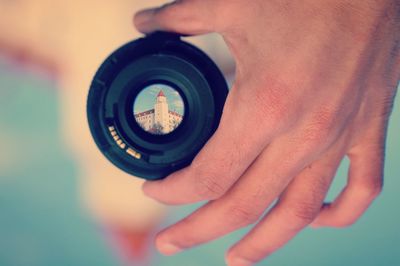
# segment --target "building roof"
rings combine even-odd
[[[165,95],[163,91],[164,90],[160,90],[157,96],[158,97],[162,96],[165,97]]]
[[[153,109],[143,112],[135,114],[135,117],[140,117],[152,114],[154,113],[154,109]]]
[[[183,118],[183,115],[180,114],[174,111],[168,111],[169,113],[170,114],[174,116],[176,116],[182,118]]]

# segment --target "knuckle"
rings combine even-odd
[[[195,192],[200,198],[205,199],[213,200],[218,198],[225,194],[232,182],[233,178],[235,174],[234,170],[235,168],[234,166],[238,159],[234,156],[226,156],[217,160],[213,160],[208,156],[199,156],[193,161],[191,166],[194,179],[195,188]]]
[[[329,132],[334,124],[337,114],[335,111],[327,109],[323,109],[319,111],[319,113],[315,116],[314,121],[314,127],[319,131],[325,132]]]
[[[316,141],[318,142],[326,140],[330,135],[334,126],[336,121],[337,114],[335,111],[324,109],[326,110],[319,110],[318,114],[314,114],[309,124],[308,129],[306,136],[306,140],[312,141]]]
[[[327,145],[333,142],[337,132],[341,128],[337,126],[338,124],[338,112],[330,109],[324,108],[319,110],[317,114],[312,114],[301,135],[302,143],[308,146],[311,150],[319,149],[323,149]]]
[[[364,184],[361,187],[362,191],[367,198],[371,200],[372,200],[379,196],[381,193],[383,189],[383,178],[379,177],[380,178],[374,178],[368,181],[362,183]]]
[[[228,209],[228,217],[230,217],[231,224],[232,223],[240,226],[244,226],[252,224],[256,222],[259,218],[261,214],[259,211],[251,207],[251,205],[242,203],[237,203],[229,208]]]
[[[196,186],[195,189],[196,193],[200,198],[205,199],[210,199],[208,200],[216,199],[222,196],[225,192],[224,186],[223,185],[219,179],[214,175],[208,175],[199,175],[196,182]]]
[[[299,203],[295,203],[290,206],[286,207],[287,211],[288,221],[292,221],[287,224],[294,230],[299,230],[303,228],[312,222],[313,222],[320,208],[314,204],[312,203],[305,202],[301,202]]]

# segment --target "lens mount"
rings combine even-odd
[[[173,172],[189,165],[199,151],[216,130],[220,120],[228,89],[225,79],[219,69],[208,56],[196,47],[180,40],[180,36],[170,33],[158,32],[144,38],[138,39],[123,46],[110,55],[101,66],[93,79],[88,96],[87,111],[89,126],[93,137],[97,145],[104,155],[115,165],[126,172],[136,176],[151,180],[161,179]],[[148,110],[142,109],[150,105],[145,101],[156,92],[156,88],[161,88],[154,98],[154,108]],[[169,109],[176,106],[176,110]]]

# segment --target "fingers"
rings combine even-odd
[[[290,184],[274,208],[238,243],[231,248],[227,255],[227,262],[229,266],[243,266],[252,265],[266,257],[284,245],[306,226],[313,221],[319,211],[334,175],[343,155],[342,151],[333,151],[303,170]]]
[[[237,180],[245,171],[271,140],[276,133],[275,129],[273,125],[268,125],[268,119],[263,116],[265,127],[260,127],[260,114],[253,109],[247,109],[244,105],[237,101],[237,91],[234,87],[230,92],[226,103],[220,125],[217,131],[199,153],[190,166],[172,174],[163,180],[154,182],[146,182],[143,187],[144,192],[149,196],[159,201],[169,204],[180,204],[191,203],[206,200],[212,200],[221,197]],[[243,106],[240,108],[235,106]]]
[[[138,30],[144,33],[148,33],[156,31],[166,31],[175,32],[188,35],[195,35],[208,33],[214,31],[214,25],[215,27],[214,19],[217,17],[213,15],[214,9],[212,3],[206,4],[204,0],[183,0],[179,1],[175,1],[161,7],[143,10],[139,12],[135,15],[134,22]]]
[[[349,154],[350,162],[350,166],[348,184],[332,204],[325,204],[317,218],[311,226],[318,227],[322,226],[339,227],[343,227],[351,225],[358,220],[360,216],[364,213],[381,191],[383,183],[384,150],[383,144],[374,146],[368,145],[365,149],[362,145],[352,150]]]
[[[294,155],[289,155],[290,151],[294,154],[291,140],[292,136],[286,136],[272,142],[261,154],[251,166],[247,169],[245,173],[224,196],[205,205],[188,217],[160,233],[157,238],[157,246],[162,253],[169,254],[173,254],[183,249],[186,249],[209,241],[220,237],[233,231],[256,222],[268,207],[282,192],[292,178],[302,171],[305,165],[309,163],[309,158],[300,152],[302,149]],[[171,249],[172,245],[177,248]],[[324,169],[328,172],[331,169]]]
[[[224,196],[217,200],[210,202],[196,211],[188,217],[160,233],[156,240],[158,248],[161,252],[170,255],[180,250],[185,249],[204,243],[222,236],[242,227],[249,225],[257,221],[262,214],[284,189],[287,185],[293,176],[301,171],[302,166],[292,161],[290,166],[284,162],[287,158],[287,152],[290,147],[282,148],[281,143],[287,144],[285,138],[278,142],[274,142],[265,149],[252,165],[248,168],[246,172]],[[170,249],[173,245],[177,249]],[[282,164],[276,164],[277,160]]]

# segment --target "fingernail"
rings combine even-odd
[[[182,249],[171,243],[158,243],[158,249],[162,254],[167,255],[173,255],[178,253],[182,251]]]
[[[238,257],[232,257],[234,258],[229,258],[227,262],[229,266],[252,266],[253,264],[254,263],[246,259]]]

